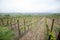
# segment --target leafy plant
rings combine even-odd
[[[14,32],[8,29],[6,28],[8,27],[1,27],[0,25],[0,40],[14,40]]]
[[[55,37],[55,36],[54,32],[51,32],[48,26],[48,22],[46,18],[45,21],[47,32],[47,34],[48,40],[56,40]]]
[[[49,32],[49,36],[51,36],[50,40],[57,40],[55,38],[55,34],[53,32]]]

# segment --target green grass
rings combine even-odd
[[[6,27],[0,26],[0,40],[14,40],[14,32],[10,30]]]

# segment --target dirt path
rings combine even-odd
[[[46,17],[44,17],[39,21],[38,22],[34,29],[33,29],[21,38],[19,39],[22,40],[46,40],[46,38],[48,39],[48,37],[47,37],[46,36],[47,32],[45,23],[45,19]],[[58,32],[55,30],[57,26],[58,27],[59,27],[58,24],[54,23],[53,31],[57,39]],[[52,19],[48,18],[47,18],[48,24],[48,28],[51,29],[52,21]]]
[[[38,22],[36,27],[29,32],[21,38],[19,39],[22,40],[44,40],[45,36],[44,33],[45,35],[45,17],[43,18]]]

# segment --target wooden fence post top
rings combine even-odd
[[[19,20],[16,21],[19,22]]]
[[[53,23],[54,19],[54,17],[52,20]]]
[[[52,33],[54,22],[54,17],[52,20],[51,31]]]

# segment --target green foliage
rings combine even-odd
[[[49,40],[56,40],[55,37],[55,36],[54,32],[51,32],[48,26],[48,20],[46,18],[45,21],[47,32],[48,37],[51,36],[51,39]]]
[[[53,32],[49,32],[49,36],[51,36],[51,39],[49,40],[57,40],[55,38],[55,34]]]
[[[11,17],[8,13],[8,15],[3,15],[8,19]]]
[[[0,40],[14,40],[14,32],[10,30],[6,27],[1,27],[0,25]]]
[[[60,32],[60,27],[56,27],[56,29],[55,30],[59,32]]]

